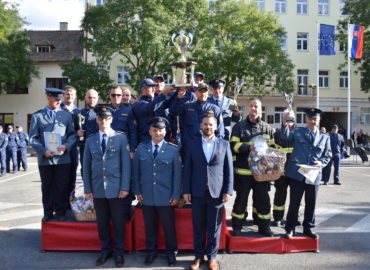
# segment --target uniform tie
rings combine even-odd
[[[154,159],[155,159],[158,153],[159,144],[158,146],[156,143],[155,147],[155,151],[154,149],[153,155]]]
[[[310,139],[313,144],[315,137],[315,135],[313,131],[312,131],[310,131]]]
[[[49,115],[51,120],[54,121],[55,115],[55,111],[51,110],[50,111],[50,115]]]
[[[106,148],[106,136],[108,135],[104,134],[103,133],[103,138],[101,144],[101,148],[104,155]]]

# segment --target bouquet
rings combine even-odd
[[[73,191],[70,197],[70,202],[72,211],[77,221],[95,221],[96,219],[96,214],[94,209],[94,205],[92,200],[87,200],[85,196],[77,197],[75,197],[75,193]]]

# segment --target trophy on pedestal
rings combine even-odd
[[[290,93],[288,94],[284,92],[285,99],[287,103],[288,106],[288,110],[290,111],[294,110],[292,109],[293,99],[293,93]],[[295,122],[295,118],[294,117],[290,117],[287,119],[287,123],[293,123]]]
[[[196,87],[197,85],[195,82],[193,77],[195,66],[198,63],[191,61],[187,61],[185,55],[186,52],[192,43],[193,39],[193,36],[190,32],[187,37],[182,29],[177,37],[176,34],[172,34],[172,42],[181,56],[179,60],[170,64],[172,69],[173,81],[173,85],[176,87]],[[188,81],[186,73],[187,68],[190,68],[190,73],[191,75]]]

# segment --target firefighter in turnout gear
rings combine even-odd
[[[246,218],[245,212],[247,208],[248,198],[251,189],[253,189],[254,206],[256,209],[258,229],[259,233],[270,238],[273,234],[270,229],[271,209],[270,199],[268,194],[270,182],[257,182],[254,178],[248,164],[248,158],[250,151],[254,151],[255,148],[251,139],[261,135],[268,140],[273,138],[273,128],[265,122],[261,120],[262,110],[262,105],[260,99],[254,99],[250,102],[248,115],[245,120],[239,122],[233,127],[230,141],[232,152],[234,156],[234,189],[237,193],[232,212],[232,220],[234,235],[237,236],[241,234],[241,230]]]
[[[286,203],[288,184],[289,184],[288,179],[285,175],[282,175],[280,179],[274,182],[275,190],[273,205],[273,220],[274,218],[273,226],[281,226],[284,215],[285,209],[285,201]],[[293,149],[293,144],[284,139],[284,128],[288,125],[290,131],[295,128],[295,117],[294,112],[289,110],[285,110],[282,117],[283,119],[282,127],[275,132],[274,137],[275,143],[283,148],[283,149],[287,155],[287,161]]]

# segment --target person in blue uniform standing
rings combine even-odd
[[[7,155],[6,162],[7,160],[7,172],[10,173],[10,160],[12,160],[13,168],[13,173],[17,173],[18,171],[17,151],[18,143],[19,139],[17,133],[13,132],[13,127],[14,126],[10,125],[7,127],[7,131],[8,143],[6,151]]]
[[[136,120],[138,124],[138,143],[145,143],[150,141],[149,128],[149,120],[158,115],[167,97],[175,88],[167,85],[159,95],[155,96],[155,88],[158,84],[151,79],[147,78],[141,81],[139,85],[139,91],[141,91],[141,96],[139,100],[134,104],[133,109],[133,113]]]
[[[224,123],[225,133],[224,139],[229,141],[231,132],[231,122],[238,122],[241,118],[239,111],[234,100],[223,95],[225,85],[225,81],[221,79],[215,79],[211,81],[210,80],[209,84],[214,95],[207,99],[208,102],[217,105],[221,110]]]
[[[145,226],[146,242],[146,248],[147,254],[145,260],[146,265],[152,264],[157,255],[158,221],[158,216],[163,226],[165,237],[167,259],[169,266],[175,266],[176,262],[177,246],[177,242],[174,218],[174,208],[180,198],[181,180],[181,164],[180,164],[178,147],[169,143],[164,140],[168,123],[167,119],[160,117],[156,117],[149,121],[150,128],[149,131],[151,137],[151,141],[147,143],[139,145],[136,153],[134,162],[133,179],[134,192],[139,200],[142,204]]]
[[[6,167],[6,148],[8,143],[8,139],[6,135],[3,131],[3,127],[4,126],[0,125],[0,164],[1,168],[0,173],[0,177],[4,176],[6,173],[7,172]]]
[[[78,115],[82,111],[77,107],[74,104],[76,97],[76,90],[72,85],[68,85],[63,88],[64,91],[63,96],[63,101],[61,104],[60,108],[65,111],[71,114],[74,124],[74,128],[77,133],[79,123],[78,122]],[[68,187],[68,195],[75,189],[77,174],[78,160],[78,147],[77,142],[72,148],[70,152],[69,152],[71,160],[71,166],[69,182]]]
[[[213,113],[217,120],[217,125],[216,136],[220,138],[224,138],[224,130],[222,114],[220,108],[213,104],[207,102],[209,88],[207,84],[201,84],[195,89],[195,93],[197,97],[197,101],[192,102],[188,103],[182,103],[183,94],[179,91],[176,101],[172,104],[170,109],[170,113],[177,115],[183,118],[183,120],[180,124],[181,144],[182,157],[184,157],[184,149],[187,149],[188,143],[196,137],[200,137],[201,135],[200,129],[199,127],[202,116],[206,113]]]
[[[339,174],[340,160],[344,153],[345,148],[345,144],[344,139],[342,135],[338,133],[338,126],[333,124],[332,129],[330,135],[330,142],[332,154],[332,158],[330,160],[328,164],[323,170],[323,175],[322,180],[326,186],[329,181],[331,172],[332,165],[334,164],[334,184],[337,185],[341,185],[340,179],[339,178]]]
[[[125,202],[129,193],[130,187],[131,164],[130,160],[127,136],[123,133],[115,131],[110,127],[113,119],[113,109],[105,106],[97,106],[94,110],[97,116],[96,120],[100,130],[87,138],[85,146],[83,179],[84,185],[84,189],[87,199],[93,200],[97,219],[99,238],[103,247],[95,263],[97,266],[104,264],[113,252],[113,245],[110,236],[110,220],[112,220],[114,233],[113,234],[115,242],[114,254],[116,267],[122,267],[124,263],[124,238],[125,234],[124,230],[125,216],[124,210]]]
[[[215,136],[215,132],[217,128],[217,120],[213,113],[202,115],[200,126],[203,136],[194,138],[187,146],[184,166],[183,195],[186,202],[192,202],[192,211],[194,235],[194,245],[195,259],[190,268],[193,270],[197,270],[206,255],[208,259],[208,269],[217,270],[218,266],[216,259],[219,246],[220,236],[224,209],[224,205],[233,193],[233,172],[232,155],[229,142]]]
[[[47,100],[47,107],[36,112],[32,116],[30,127],[30,144],[36,152],[38,156],[38,166],[41,180],[42,200],[44,212],[44,216],[41,222],[46,222],[52,220],[54,216],[57,221],[62,221],[66,220],[66,212],[69,204],[68,187],[71,162],[69,153],[76,142],[76,133],[73,124],[72,116],[68,113],[60,109],[60,105],[63,97],[63,90],[54,88],[45,88]],[[52,140],[52,137],[60,137],[60,146],[57,138],[55,141],[57,148],[53,150],[53,145],[48,145],[45,137],[47,131],[50,135],[48,139]]]
[[[27,159],[27,147],[29,144],[29,138],[28,134],[23,131],[23,127],[18,125],[16,127],[18,139],[18,145],[17,160],[19,171],[21,167],[21,165],[25,172],[28,168]]]
[[[111,126],[113,130],[123,132],[127,135],[129,141],[130,151],[130,156],[133,160],[137,144],[137,126],[133,116],[131,105],[123,103],[122,104],[123,90],[120,86],[113,86],[110,93],[110,97],[111,103],[110,108],[114,109],[113,110],[113,120]]]
[[[96,121],[96,114],[94,109],[98,102],[99,97],[97,91],[93,89],[89,89],[85,95],[85,108],[82,109],[80,114],[83,119],[82,124],[77,132],[78,138],[78,142],[80,153],[81,174],[83,174],[83,161],[84,147],[86,139],[91,135],[99,131],[98,125]]]
[[[315,227],[315,216],[316,200],[321,178],[321,171],[329,162],[332,155],[330,145],[330,139],[328,135],[321,132],[317,129],[320,123],[320,116],[321,110],[317,108],[310,108],[305,111],[305,115],[306,127],[298,128],[290,131],[288,126],[285,127],[284,132],[285,138],[288,142],[293,143],[293,151],[288,161],[286,168],[285,175],[289,178],[290,186],[290,201],[285,228],[287,238],[293,237],[295,233],[295,227],[297,222],[299,209],[303,194],[305,194],[305,205],[303,225],[303,234],[313,238],[318,238],[318,234],[312,231],[312,228]],[[313,166],[319,168],[320,170],[316,178],[313,182],[300,173],[300,164]]]

